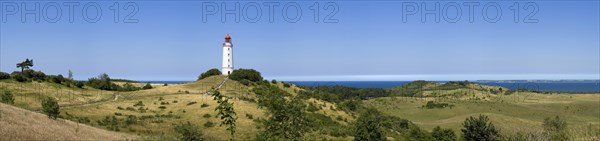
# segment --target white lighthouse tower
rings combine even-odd
[[[233,62],[233,53],[232,55],[233,50],[233,46],[231,42],[231,38],[228,33],[225,38],[225,42],[223,44],[223,55],[222,70],[222,74],[226,76],[230,74],[233,70],[234,69]]]

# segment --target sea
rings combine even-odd
[[[567,92],[576,92],[580,93],[593,92],[600,92],[600,86],[598,81],[574,82],[528,82],[524,81],[518,82],[487,82],[474,82],[482,85],[499,86],[507,88],[514,90],[519,89],[525,89],[539,91]],[[412,81],[291,81],[288,83],[292,83],[297,85],[306,86],[343,86],[359,88],[391,88],[403,85]],[[449,81],[437,81],[435,82],[444,83]]]
[[[551,82],[540,82],[518,81],[513,82],[497,81],[475,81],[474,83],[493,86],[499,86],[507,88],[514,90],[519,89],[525,89],[539,91],[567,92],[573,92],[584,93],[591,92],[600,93],[600,88],[599,81],[583,81]],[[343,86],[359,88],[391,88],[403,85],[412,81],[285,81],[287,82],[303,86]],[[184,83],[191,81],[138,81],[144,83],[175,84],[179,84]],[[437,81],[435,82],[444,83],[449,81]]]

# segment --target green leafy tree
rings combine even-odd
[[[33,67],[33,62],[32,58],[30,61],[30,59],[26,59],[26,60],[20,63],[17,63],[16,66],[17,68],[21,68],[21,72],[22,72],[26,69],[30,69],[28,68]]]
[[[43,112],[47,113],[48,117],[52,119],[57,119],[58,115],[60,114],[59,110],[59,106],[55,98],[51,97],[47,97],[47,98],[43,100],[42,104]]]
[[[14,100],[15,100],[13,95],[11,91],[7,90],[4,90],[2,96],[1,94],[1,99],[3,103],[10,104],[14,104]]]
[[[236,123],[237,117],[233,107],[233,103],[230,103],[228,98],[220,94],[220,92],[216,90],[212,92],[213,100],[217,101],[218,105],[214,110],[218,112],[217,116],[221,118],[222,121],[219,126],[227,125],[225,126],[227,126],[226,130],[230,132],[232,139],[234,138],[234,134],[236,131]]]
[[[381,129],[382,123],[383,119],[379,118],[383,115],[376,110],[374,109],[367,109],[366,112],[362,113],[358,118],[356,122],[356,125],[354,129],[354,140],[357,141],[382,141],[386,140],[386,139]]]
[[[476,118],[471,116],[465,120],[463,124],[463,128],[461,130],[463,134],[463,137],[465,141],[499,141],[500,139],[499,130],[497,130],[495,126],[490,122],[488,117],[484,115],[478,115],[480,116]]]
[[[566,121],[558,116],[553,117],[555,118],[545,118],[543,123],[542,125],[544,129],[544,133],[548,135],[552,139],[550,140],[563,141],[569,140],[568,132],[566,131],[567,125]]]
[[[221,71],[215,68],[213,68],[201,74],[198,79],[199,80],[212,76],[217,75],[221,75]]]
[[[177,124],[174,128],[175,131],[181,135],[180,138],[181,141],[202,141],[202,134],[197,126],[192,124],[189,121],[186,123]]]
[[[437,126],[432,130],[431,134],[435,140],[440,141],[453,141],[457,140],[456,136],[453,130],[451,129],[443,129],[439,127],[441,126]]]
[[[240,81],[244,79],[254,82],[262,81],[263,79],[263,78],[259,72],[253,69],[236,69],[238,70],[234,70],[229,76],[229,79]]]
[[[258,140],[300,140],[308,130],[309,122],[304,111],[305,105],[299,97],[295,97],[285,98],[292,95],[274,86],[267,83],[259,86],[253,90],[258,96],[258,103],[261,108],[266,108],[268,112],[268,118],[263,123],[265,129],[257,135]]]

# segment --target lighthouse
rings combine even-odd
[[[231,42],[231,38],[228,33],[225,37],[225,41],[223,44],[223,51],[222,70],[222,74],[226,76],[230,74],[233,70],[234,69],[233,62],[233,46]]]

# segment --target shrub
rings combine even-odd
[[[211,115],[207,113],[208,114],[204,114],[203,117],[206,118],[210,118],[211,116]]]
[[[191,105],[198,103],[196,101],[192,101],[187,103],[188,106]]]
[[[449,107],[453,106],[453,105],[446,103],[437,103],[432,101],[429,101],[425,104],[427,105],[422,106],[428,109],[441,108]]]
[[[78,88],[83,88],[84,84],[83,82],[77,81],[76,83],[75,81],[75,86]]]
[[[201,74],[198,79],[199,80],[212,76],[216,75],[220,75],[222,74],[221,71],[215,68],[213,68]]]
[[[229,76],[229,80],[230,79],[238,81],[245,79],[250,81],[255,82],[263,80],[262,76],[261,76],[260,72],[257,71],[253,69],[236,69],[238,70],[234,70]]]
[[[167,82],[166,84],[165,82],[163,86],[168,86]]]
[[[273,80],[271,80],[272,85],[273,84],[277,84],[277,82],[274,78]]]
[[[201,105],[201,108],[204,108],[210,106],[208,104],[204,103]]]
[[[216,125],[212,122],[210,121],[208,121],[203,125],[208,128],[213,127]]]
[[[380,113],[374,109],[369,109],[365,111],[367,112],[362,113],[358,118],[356,122],[356,126],[354,129],[354,140],[359,141],[368,140],[373,141],[386,140],[382,130],[381,129],[381,123],[382,119],[380,118],[382,114]]]
[[[240,83],[246,86],[249,86],[252,82],[248,80],[244,79],[243,79],[239,81]]]
[[[13,73],[12,72],[11,77],[18,82],[24,82],[28,81],[28,79],[22,75],[23,74],[16,72],[18,73]]]
[[[47,77],[49,78],[51,82],[55,83],[60,84],[65,81],[67,80],[61,75],[56,76],[52,75],[51,75]]]
[[[248,113],[245,114],[248,119],[253,119],[253,115]]]
[[[199,129],[200,128],[192,124],[189,121],[186,123],[179,124],[174,127],[174,130],[181,135],[179,138],[180,140],[185,141],[201,141],[202,139],[202,134]]]
[[[88,83],[89,86],[97,89],[106,90],[117,90],[119,86],[113,83],[112,83],[111,79],[105,72],[97,77],[89,78],[87,83]]]
[[[57,119],[58,116],[60,112],[59,111],[59,106],[56,100],[52,97],[48,97],[42,102],[43,112],[47,113],[48,117],[52,119]]]
[[[435,140],[440,141],[455,141],[457,139],[455,134],[453,130],[451,129],[443,129],[438,126],[432,130],[431,134]]]
[[[150,83],[146,83],[146,85],[141,88],[143,89],[152,89],[153,88]]]
[[[480,114],[478,118],[472,117],[472,116],[466,119],[463,124],[463,128],[461,130],[463,134],[463,137],[465,141],[496,141],[500,140],[499,132],[494,125],[490,122],[488,117]]]
[[[4,90],[1,96],[1,99],[2,103],[10,104],[14,104],[14,101],[15,99],[11,91],[7,90]]]
[[[167,108],[166,106],[159,106],[158,108],[163,110]]]
[[[285,83],[284,81],[283,86],[285,87],[287,87],[285,88],[292,86],[288,83]]]
[[[125,121],[126,124],[128,125],[135,124],[137,121],[137,117],[133,115],[128,115]]]
[[[137,106],[145,106],[142,101],[138,101],[137,103],[133,105],[134,107]]]
[[[5,79],[10,79],[10,74],[9,74],[5,72],[0,72],[0,80]]]
[[[558,116],[554,117],[556,118],[545,118],[542,126],[543,126],[545,132],[544,133],[548,135],[551,139],[552,140],[562,141],[569,140],[568,132],[566,131],[567,125],[566,121]]]

